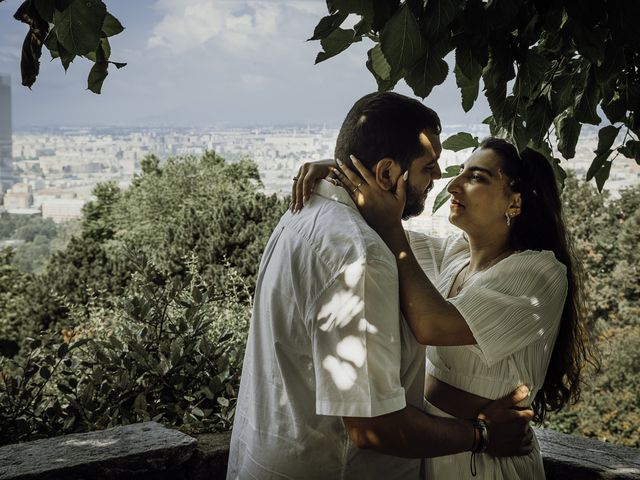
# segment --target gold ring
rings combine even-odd
[[[357,186],[353,189],[352,193],[355,194],[356,191],[359,191],[359,186]]]

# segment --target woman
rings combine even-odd
[[[418,341],[427,345],[426,411],[433,415],[475,418],[490,400],[501,397],[523,383],[530,387],[536,421],[543,421],[546,412],[556,410],[578,396],[581,370],[587,358],[581,314],[580,284],[567,239],[562,217],[561,204],[552,169],[543,156],[528,148],[520,156],[514,146],[501,139],[489,138],[474,152],[447,188],[452,197],[449,220],[465,233],[440,240],[416,233],[405,234],[400,221],[406,197],[407,176],[400,178],[395,194],[378,191],[371,173],[354,158],[353,162],[361,177],[341,164],[342,172],[328,166],[351,194],[367,222],[377,231],[397,258],[402,312]],[[495,458],[482,454],[461,454],[427,460],[427,478],[467,478],[475,476],[488,479],[545,478],[538,442],[532,453],[523,457]]]

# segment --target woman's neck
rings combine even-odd
[[[485,269],[492,265],[495,261],[505,257],[511,252],[507,236],[494,237],[474,236],[468,236],[470,248],[469,270],[472,272]]]

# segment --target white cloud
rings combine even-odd
[[[249,55],[256,59],[255,55],[259,53],[261,58],[266,59],[270,54],[283,48],[290,48],[290,42],[303,42],[312,33],[298,27],[300,16],[312,16],[319,19],[326,9],[322,2],[247,0],[159,0],[154,8],[163,14],[161,21],[153,28],[151,36],[148,41],[148,48],[160,47],[167,48],[172,54],[183,53],[206,44],[212,44],[215,48],[227,53],[245,56]]]

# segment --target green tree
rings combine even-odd
[[[30,308],[29,294],[32,290],[32,276],[20,270],[13,260],[14,252],[11,248],[0,249],[0,356],[13,356],[17,354],[24,339],[28,335],[33,333],[32,325],[29,320]]]
[[[600,128],[598,146],[586,179],[595,178],[600,191],[608,177],[612,161],[620,154],[640,162],[640,44],[635,19],[640,18],[640,2],[633,0],[564,0],[556,1],[524,0],[394,0],[382,2],[375,0],[327,0],[328,15],[321,19],[310,40],[320,40],[323,51],[318,54],[316,63],[329,59],[366,37],[375,44],[368,52],[366,66],[376,79],[380,90],[390,90],[403,78],[417,96],[424,98],[451,73],[445,58],[450,52],[455,52],[454,76],[460,89],[463,109],[468,112],[476,102],[481,82],[492,113],[486,121],[493,134],[509,138],[521,150],[528,146],[543,152],[555,167],[558,179],[565,177],[552,146],[552,135],[557,138],[556,149],[566,159],[574,158],[576,145],[583,124],[599,125],[602,120],[598,114],[598,106],[611,124]],[[457,149],[477,145],[478,139],[466,134],[444,143],[445,148]],[[352,28],[341,27],[350,14],[360,18]],[[615,143],[621,132],[622,141]]]
[[[608,195],[598,193],[593,186],[576,178],[570,172],[563,193],[564,210],[576,247],[576,256],[583,266],[586,274],[586,297],[587,315],[601,367],[598,371],[588,371],[579,403],[549,416],[545,426],[569,433],[575,433],[636,447],[640,446],[640,407],[636,399],[640,383],[635,372],[640,357],[639,300],[637,243],[640,230],[640,186],[623,190],[619,198],[613,199]]]

